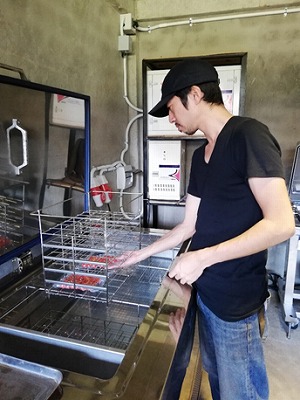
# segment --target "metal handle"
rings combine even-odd
[[[28,158],[27,137],[27,131],[22,128],[18,125],[18,123],[17,119],[13,119],[12,121],[12,125],[6,130],[7,132],[7,137],[8,153],[9,161],[10,165],[12,165],[15,171],[16,175],[20,175],[20,170],[28,164]],[[16,129],[20,131],[22,135],[22,144],[23,160],[22,164],[18,165],[14,165],[11,155],[11,146],[10,133],[12,129]]]
[[[20,74],[20,78],[23,80],[27,80],[28,82],[28,79],[25,74],[23,70],[20,68],[12,66],[6,64],[0,63],[0,68],[8,70],[19,73]]]

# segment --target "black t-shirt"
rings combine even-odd
[[[232,117],[223,128],[218,137],[212,154],[208,163],[204,161],[205,144],[196,150],[193,155],[188,192],[192,195],[201,198],[196,225],[196,231],[192,239],[190,251],[215,245],[241,234],[262,219],[262,212],[251,191],[247,181],[251,177],[284,177],[279,145],[266,126],[253,119],[242,117]],[[253,255],[216,264],[205,269],[202,275],[194,284],[202,299],[209,309],[222,319],[232,321],[240,319],[252,314],[263,304],[268,294],[265,265],[268,251],[263,251]]]

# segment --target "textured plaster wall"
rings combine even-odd
[[[91,96],[92,152],[92,161],[94,165],[104,164],[117,159],[124,146],[124,132],[128,119],[128,109],[123,98],[123,87],[122,58],[117,49],[117,38],[119,34],[119,14],[126,10],[133,12],[133,0],[129,0],[121,2],[100,0],[0,0],[0,62],[6,64],[18,67],[23,69],[29,80],[86,94]],[[34,118],[34,109],[31,116]],[[2,69],[0,73],[6,74]]]
[[[136,18],[140,21],[147,21],[159,19],[161,18],[166,19],[184,17],[190,17],[204,15],[210,15],[238,11],[246,12],[250,10],[264,10],[272,8],[281,8],[283,11],[285,7],[293,7],[300,2],[289,0],[282,2],[282,0],[269,0],[265,1],[259,0],[251,0],[251,2],[244,0],[208,0],[190,0],[186,1],[178,0],[136,0]]]
[[[127,0],[0,0],[0,62],[23,68],[30,80],[91,95],[92,109],[92,165],[100,165],[117,160],[124,145],[124,133],[128,122],[136,113],[127,106],[123,98],[123,60],[117,49],[117,38],[119,34],[119,14],[129,12],[144,26],[191,17],[214,16],[224,12],[243,12],[249,10],[249,2],[234,0],[230,2],[222,0]],[[128,96],[133,103],[142,108],[142,60],[147,59],[243,52],[248,53],[246,80],[245,114],[253,116],[268,124],[282,146],[285,165],[288,171],[291,164],[295,146],[299,140],[300,78],[300,57],[299,52],[300,14],[291,14],[284,18],[283,15],[198,24],[157,30],[149,34],[139,32],[132,38],[133,52],[128,58]],[[138,168],[142,166],[141,159],[141,124],[134,124],[130,134],[131,148],[126,157]],[[251,1],[251,10],[267,9],[280,5],[280,0]],[[286,1],[282,8],[299,6],[300,2]]]

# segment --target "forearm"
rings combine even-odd
[[[174,277],[183,284],[187,283],[191,284],[200,277],[205,269],[213,265],[226,261],[248,256],[259,252],[284,241],[291,237],[295,231],[295,221],[283,178],[250,178],[249,185],[262,212],[263,218],[250,228],[239,235],[228,240],[215,245],[180,255],[172,265],[169,277]]]
[[[215,263],[250,255],[266,249],[284,241],[291,237],[295,231],[295,224],[294,217],[286,189],[284,180],[280,178],[267,178],[263,179],[255,178],[251,178],[249,182],[250,187],[257,201],[261,208],[264,217],[249,229],[240,235],[232,239],[218,245],[211,249],[211,255],[213,256]]]
[[[236,237],[213,246],[190,252],[184,253],[173,262],[169,275],[171,278],[175,278],[183,284],[191,284],[199,278],[205,269],[218,263],[250,255],[266,249],[287,239],[293,235],[294,231],[294,225],[291,219],[288,224],[282,224],[286,228],[282,229],[278,227],[276,234],[275,224],[266,220],[262,220],[242,234]]]
[[[168,232],[155,242],[149,246],[140,250],[138,256],[140,260],[147,258],[153,255],[173,248],[179,245],[188,239],[192,237],[195,231],[195,227],[200,199],[189,194],[188,194],[186,199],[185,216],[183,221]]]
[[[173,248],[179,245],[189,238],[193,235],[194,231],[192,231],[186,227],[184,223],[181,223],[174,228],[169,231],[165,234],[159,239],[150,245],[138,251],[142,257],[143,255],[143,259],[147,258],[153,255]]]
[[[195,231],[195,226],[200,199],[188,194],[186,199],[185,216],[183,222],[179,224],[175,227],[169,231],[159,239],[152,244],[139,250],[132,251],[118,257],[118,261],[125,267],[135,264],[155,254],[163,252],[163,251],[172,249],[182,243],[193,235]]]
[[[208,256],[211,260],[207,260],[208,264],[207,266],[232,259],[243,257],[259,252],[284,241],[291,237],[294,233],[294,223],[291,219],[287,224],[285,223],[279,225],[274,223],[274,222],[263,219],[242,234],[236,237],[207,249]]]

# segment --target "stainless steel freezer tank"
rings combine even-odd
[[[64,399],[78,398],[80,392],[81,399],[104,398],[133,398],[154,399],[163,398],[164,390],[176,352],[177,342],[169,331],[168,320],[170,313],[175,313],[178,308],[188,308],[190,291],[185,292],[176,282],[172,281],[172,291],[166,274],[171,263],[177,253],[178,249],[156,255],[130,268],[114,267],[114,256],[146,246],[160,237],[160,232],[144,232],[136,220],[124,221],[122,214],[88,211],[74,217],[64,218],[52,228],[42,233],[41,240],[43,259],[43,273],[36,274],[3,296],[0,305],[0,352],[7,352],[13,356],[60,369],[64,375],[63,383]],[[193,339],[193,330],[189,328],[183,341],[185,349],[179,363],[184,376]],[[145,394],[140,386],[144,384],[150,385]],[[181,381],[176,368],[176,381]]]

